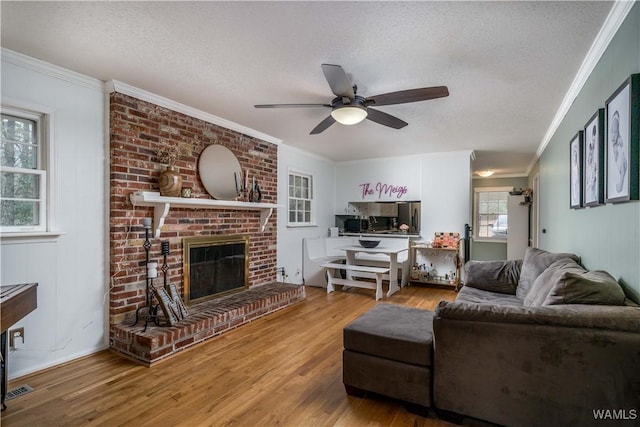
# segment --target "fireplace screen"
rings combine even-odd
[[[192,304],[235,292],[243,290],[248,286],[248,236],[242,235],[235,236],[207,236],[188,238],[183,239],[184,300],[186,304]]]

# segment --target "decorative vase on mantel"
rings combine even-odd
[[[173,165],[168,165],[164,171],[160,173],[158,180],[160,195],[168,197],[181,197],[182,182],[182,178],[180,174]]]

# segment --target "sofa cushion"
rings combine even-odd
[[[571,304],[584,304],[617,305],[615,306],[625,305],[625,295],[623,290],[614,278],[608,273],[604,271],[576,272],[567,271],[561,275],[559,279],[555,284],[544,301],[543,305]]]
[[[522,306],[522,300],[518,299],[515,295],[506,294],[482,290],[472,287],[470,287],[466,285],[460,289],[456,298],[456,302],[461,302],[473,304],[495,305],[506,306]]]
[[[569,253],[553,253],[535,248],[527,248],[523,262],[517,289],[516,290],[516,296],[522,300],[526,297],[534,282],[542,272],[548,268],[554,261],[565,258],[570,258],[577,262],[581,261],[577,255]]]
[[[570,258],[563,258],[552,263],[547,269],[543,271],[533,283],[523,302],[523,306],[542,306],[550,292],[564,276],[564,274],[569,272],[578,273],[584,273],[586,270]]]
[[[465,285],[474,288],[498,293],[515,295],[522,264],[522,260],[510,260],[508,261],[470,261],[465,264]]]

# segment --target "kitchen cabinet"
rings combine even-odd
[[[434,248],[419,242],[413,242],[410,246],[410,259],[413,267],[410,272],[409,282],[415,284],[427,284],[454,287],[457,292],[460,285],[460,268],[462,265],[462,259],[459,252],[459,248]]]

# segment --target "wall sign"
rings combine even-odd
[[[382,199],[396,197],[394,198],[401,199],[406,194],[408,190],[406,185],[396,185],[379,182],[375,183],[376,184],[368,183],[359,184],[362,192],[362,199],[371,198]]]

